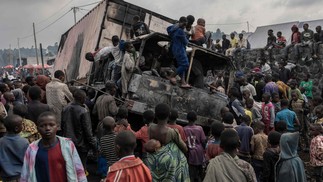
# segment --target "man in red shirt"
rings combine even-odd
[[[107,177],[106,182],[125,182],[123,181],[130,182],[152,182],[152,177],[149,168],[144,164],[142,160],[134,156],[134,150],[136,146],[136,138],[134,134],[130,131],[121,131],[116,137],[115,141],[116,147],[116,152],[120,160],[113,164],[109,169]]]
[[[277,33],[277,42],[275,44],[275,48],[284,48],[286,45],[286,39],[283,35],[282,37],[282,33],[283,32],[279,31]]]
[[[291,29],[292,31],[291,40],[291,44],[287,46],[284,48],[284,52],[283,56],[286,61],[288,59],[288,55],[289,49],[294,47],[294,45],[297,45],[295,44],[300,43],[300,39],[301,33],[300,33],[297,25],[293,25]]]

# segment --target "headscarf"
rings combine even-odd
[[[43,75],[38,75],[36,78],[36,84],[43,90],[45,90],[45,88],[47,84],[48,82],[49,84],[50,80],[47,76]]]

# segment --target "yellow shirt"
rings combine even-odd
[[[234,38],[230,40],[231,49],[232,48],[236,48],[238,43],[238,39],[236,38]]]
[[[253,121],[252,116],[252,112],[250,110],[246,109],[243,110],[245,110],[245,114],[249,116],[251,120],[252,121]]]

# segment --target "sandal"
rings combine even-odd
[[[182,88],[188,89],[192,88],[192,86],[188,84],[183,84],[179,87]]]

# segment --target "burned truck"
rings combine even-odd
[[[210,81],[204,81],[209,72],[213,73],[221,71],[225,73],[226,82],[226,88],[232,82],[232,78],[234,67],[230,59],[227,57],[202,47],[190,43],[187,50],[190,63],[189,69],[186,75],[186,79],[194,87],[190,89],[183,89],[176,85],[172,85],[164,75],[164,64],[172,64],[175,62],[172,57],[163,57],[163,53],[167,50],[167,45],[171,42],[170,38],[166,33],[166,28],[175,22],[174,20],[142,8],[123,1],[111,0],[103,1],[91,11],[75,25],[62,36],[57,57],[54,63],[55,70],[66,70],[67,80],[78,80],[88,85],[102,88],[106,79],[98,78],[101,76],[96,74],[97,68],[94,63],[85,60],[85,53],[110,45],[112,35],[119,35],[120,39],[131,41],[141,57],[145,57],[145,63],[150,58],[155,58],[159,60],[159,66],[154,67],[155,63],[140,69],[141,71],[133,74],[128,86],[128,90],[132,95],[126,101],[130,112],[141,115],[146,109],[153,109],[158,103],[166,103],[179,112],[179,120],[185,121],[186,113],[190,111],[195,111],[198,115],[198,124],[203,125],[208,125],[208,119],[219,119],[219,114],[222,107],[227,105],[227,99],[226,95],[216,92],[212,94],[207,86]],[[138,14],[148,26],[153,33],[139,37],[134,40],[130,40],[129,33],[132,17]]]
[[[234,70],[231,60],[227,57],[191,43],[189,44],[187,49],[190,65],[186,75],[186,79],[193,87],[189,89],[182,88],[177,85],[172,85],[163,73],[162,67],[156,68],[153,65],[157,63],[163,65],[163,63],[171,63],[171,68],[176,61],[171,57],[163,56],[165,50],[167,51],[167,46],[171,41],[169,36],[161,33],[152,33],[139,38],[137,40],[131,41],[138,52],[144,57],[153,54],[156,58],[156,62],[153,63],[151,69],[144,71],[140,74],[134,73],[128,85],[128,92],[135,97],[130,97],[127,101],[131,112],[140,114],[149,109],[153,109],[158,103],[166,103],[179,112],[179,120],[185,123],[187,111],[195,111],[198,115],[198,119],[197,123],[201,125],[208,125],[208,119],[220,119],[219,117],[220,109],[228,104],[227,96],[218,92],[210,92],[209,85],[210,80],[206,81],[207,73],[213,72],[211,73],[225,72],[226,83],[229,85],[232,79],[229,78]]]

